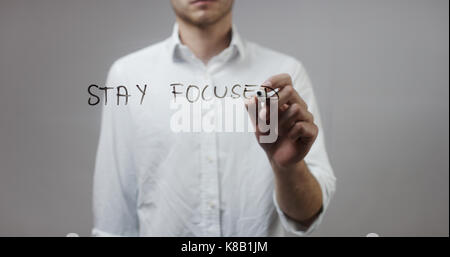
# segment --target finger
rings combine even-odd
[[[279,99],[272,97],[266,98],[266,104],[261,110],[259,114],[259,118],[263,120],[270,120],[270,106],[279,106],[280,119],[281,121],[281,116],[291,107],[289,106],[296,104],[297,106],[292,109],[298,111],[298,121],[313,121],[313,117],[311,113],[309,113],[307,109],[308,107],[301,97],[299,97],[296,91],[291,86],[287,86],[280,91]],[[289,115],[293,115],[290,112]],[[272,102],[273,105],[269,104]],[[300,110],[296,109],[300,108]]]
[[[294,104],[290,106],[289,107],[285,112],[280,115],[279,124],[279,130],[283,133],[290,130],[297,120],[298,114],[300,110],[298,109],[300,109],[298,104]]]
[[[290,105],[297,102],[303,105],[304,101],[300,99],[299,95],[293,87],[289,85],[290,86],[283,87],[278,93],[278,104],[279,108],[286,104]]]
[[[291,104],[296,102],[307,108],[307,104],[306,103],[300,96],[296,90],[295,90],[289,76],[289,79],[284,79],[284,81],[277,82],[281,85],[284,83],[290,83],[292,84],[287,84],[281,87],[278,87],[279,90],[276,91],[270,79],[263,83],[262,86],[266,92],[267,97],[267,93],[271,91],[275,91],[275,93],[275,95],[278,97],[279,103],[278,107],[279,105],[280,109],[284,104]],[[272,97],[269,98],[273,98],[273,95]]]
[[[313,122],[314,120],[313,115],[308,111],[304,108],[302,108],[299,104],[295,103],[294,102],[287,110],[287,111],[282,114],[279,121],[280,126],[279,127],[284,129],[285,130],[289,130],[296,122],[301,121]]]
[[[288,136],[291,140],[296,141],[300,139],[306,141],[306,142],[311,141],[313,141],[316,137],[318,133],[318,127],[313,123],[302,121],[300,122],[296,122],[289,132]]]
[[[293,85],[292,80],[290,75],[286,73],[281,73],[283,74],[279,74],[272,76],[263,83],[264,86],[267,86],[272,88],[272,89],[285,87],[285,86],[289,85]]]
[[[280,110],[281,112],[285,112],[289,107],[289,105],[287,104],[283,104],[285,105],[280,106]]]

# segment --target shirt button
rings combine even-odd
[[[215,202],[210,202],[209,205],[211,209],[214,209],[216,207],[214,203]]]
[[[207,159],[210,164],[211,162],[212,164],[213,160],[211,156],[207,156]]]

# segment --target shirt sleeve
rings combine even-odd
[[[323,129],[319,112],[310,80],[306,72],[301,63],[297,62],[297,67],[291,76],[293,81],[294,87],[303,99],[308,104],[308,109],[314,116],[316,125],[319,127],[319,132],[316,140],[305,158],[305,162],[312,174],[318,182],[321,188],[323,201],[322,206],[322,210],[313,223],[308,227],[302,226],[301,224],[286,216],[280,208],[276,199],[276,192],[273,193],[273,201],[285,234],[289,236],[304,236],[310,234],[320,224],[327,209],[330,201],[335,191],[336,179],[328,158],[325,146]]]
[[[100,134],[97,152],[94,176],[93,195],[94,226],[92,230],[92,236],[135,236],[139,235],[136,203],[137,193],[137,183],[135,173],[135,167],[133,166],[132,145],[131,120],[127,106],[123,105],[117,106],[114,98],[110,98],[106,106],[102,101],[103,107]],[[106,86],[111,87],[115,87],[121,85],[126,85],[125,80],[119,66],[116,62],[111,68],[107,79]],[[115,89],[111,89],[109,95],[115,95]]]

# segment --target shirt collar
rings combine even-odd
[[[173,59],[174,60],[180,60],[181,57],[178,51],[179,47],[185,47],[180,41],[178,24],[176,22],[173,27],[173,29],[172,34],[170,38],[168,38],[168,48],[169,52]],[[245,50],[245,44],[237,30],[236,26],[233,23],[232,28],[232,36],[231,40],[230,45],[227,49],[232,48],[236,48],[237,52],[241,58],[244,58],[246,53]]]

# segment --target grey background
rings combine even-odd
[[[243,37],[297,57],[304,63],[314,83],[324,122],[329,154],[338,179],[337,192],[322,226],[313,235],[364,236],[370,231],[385,236],[449,236],[449,17],[447,0],[347,0],[267,1],[237,1],[234,13],[235,21]],[[91,204],[92,178],[99,127],[100,109],[88,106],[87,86],[92,83],[103,84],[110,64],[118,57],[166,38],[171,31],[174,18],[168,1],[132,0],[85,0],[69,1],[47,0],[0,0],[0,235],[24,236],[28,235],[63,236],[70,232],[88,236],[92,223]]]

